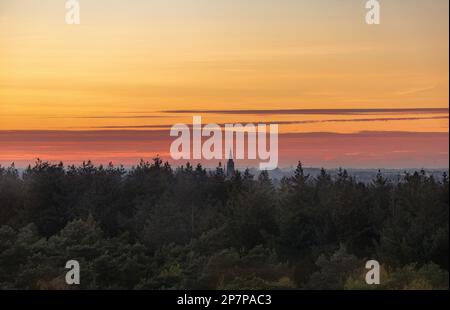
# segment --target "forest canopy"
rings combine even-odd
[[[276,187],[265,170],[255,177],[247,170],[227,178],[221,165],[214,171],[208,171],[200,165],[175,168],[157,158],[150,162],[142,162],[128,170],[120,166],[94,166],[90,161],[76,167],[39,161],[21,173],[13,166],[0,168],[0,289],[74,289],[65,284],[65,263],[69,260],[79,260],[81,267],[81,284],[75,289],[373,289],[365,283],[365,262],[373,258],[382,264],[380,289],[448,289],[449,181],[445,174],[438,180],[422,171],[406,174],[400,182],[392,182],[379,173],[370,184],[358,182],[343,169],[333,178],[324,169],[317,178],[306,175],[300,163],[292,177],[283,179]]]

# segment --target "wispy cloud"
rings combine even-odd
[[[143,115],[117,115],[111,116],[105,115],[107,116],[52,116],[46,117],[44,118],[55,119],[151,119],[162,118],[166,118],[169,116]]]
[[[405,95],[408,95],[420,93],[435,89],[437,87],[434,85],[432,86],[425,87],[419,88],[414,88],[400,91],[395,94],[401,96]]]
[[[409,117],[387,118],[370,118],[354,119],[356,118],[348,119],[336,119],[316,120],[294,121],[273,121],[265,124],[292,125],[312,124],[323,123],[337,123],[360,122],[380,122],[403,121],[430,120],[444,119],[448,119],[450,116],[434,116],[432,117]],[[107,129],[168,129],[172,127],[172,125],[162,124],[160,125],[141,125],[107,126],[100,126],[90,127],[88,128]],[[226,124],[224,123],[219,124],[219,126],[223,126]],[[226,123],[229,124],[237,124],[235,123]]]
[[[421,114],[449,114],[449,108],[399,108],[395,109],[377,108],[371,109],[279,109],[257,110],[170,110],[162,111],[162,113],[183,114],[223,114],[246,115],[352,115],[359,114],[357,115],[382,113]]]

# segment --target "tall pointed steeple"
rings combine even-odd
[[[230,155],[228,160],[227,165],[226,173],[228,177],[230,177],[234,175],[235,171],[235,166],[233,158],[233,153],[231,149],[230,151]]]

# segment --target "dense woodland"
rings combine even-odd
[[[227,179],[220,165],[214,172],[189,165],[175,169],[158,158],[149,163],[144,161],[129,170],[111,165],[97,167],[88,162],[80,166],[54,165],[40,160],[20,174],[13,166],[0,168],[0,289],[375,289],[448,289],[449,237],[449,180],[445,174],[440,181],[421,172],[406,175],[401,182],[391,182],[379,174],[370,184],[358,183],[344,169],[334,178],[324,170],[315,178],[305,175],[300,163],[293,177],[283,179],[275,188],[266,171],[255,177],[246,171]],[[369,287],[365,282],[365,262],[374,258],[382,264],[381,286]],[[78,260],[81,266],[81,286],[65,285],[66,262],[73,259]]]

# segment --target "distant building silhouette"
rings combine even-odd
[[[235,173],[235,164],[233,159],[233,155],[231,151],[230,152],[230,157],[227,163],[226,171],[226,175],[229,177],[233,176]]]

